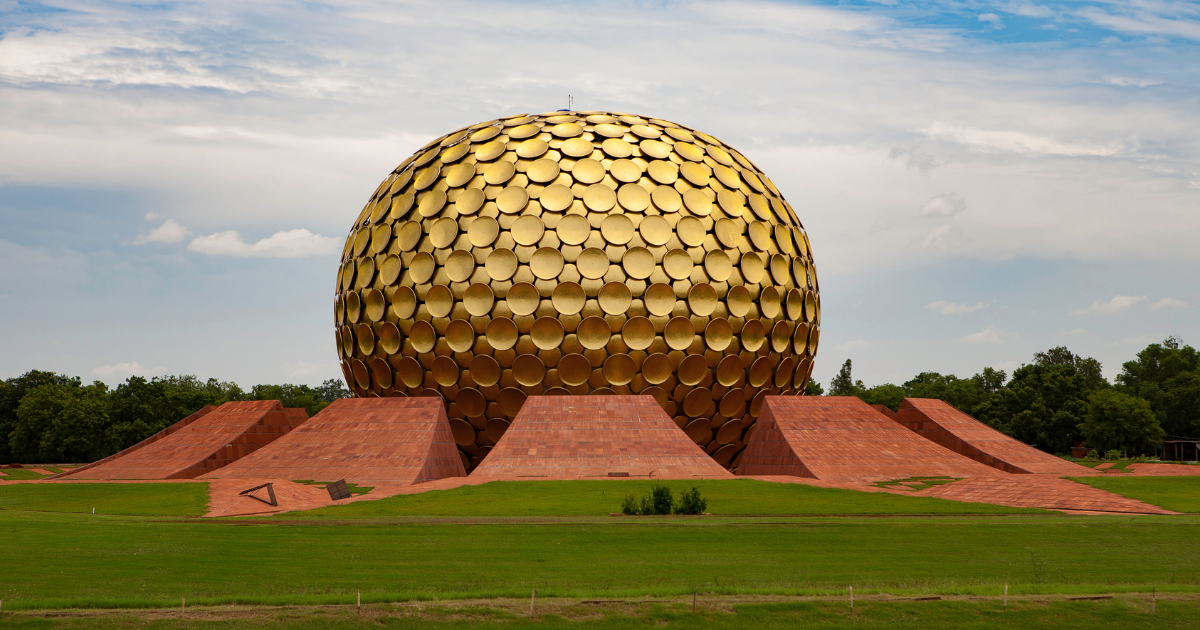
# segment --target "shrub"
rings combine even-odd
[[[1099,455],[1096,450],[1092,449],[1088,453],[1083,459],[1083,461],[1099,461]]]
[[[621,508],[622,513],[626,515],[637,515],[641,513],[640,511],[641,505],[638,497],[632,493],[623,497]]]
[[[674,502],[672,494],[669,488],[660,484],[655,484],[649,493],[640,497],[634,494],[626,495],[622,501],[622,513],[628,515],[671,515]]]
[[[675,513],[680,514],[697,515],[705,513],[707,506],[707,502],[700,494],[696,487],[693,487],[689,490],[683,492],[678,503],[675,508]]]
[[[653,514],[667,515],[672,513],[673,502],[673,497],[669,488],[660,484],[657,484],[651,488],[651,499]]]
[[[1110,450],[1104,453],[1104,459],[1108,461],[1118,461],[1121,459],[1121,455],[1120,451],[1116,450]]]

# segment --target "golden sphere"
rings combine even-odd
[[[439,396],[445,400],[453,432],[468,471],[487,455],[529,395],[580,394],[652,394],[690,437],[724,467],[735,468],[766,395],[801,393],[811,373],[819,336],[820,300],[809,240],[796,214],[768,177],[735,149],[706,134],[664,120],[605,112],[555,112],[511,117],[472,125],[437,139],[408,158],[381,183],[354,223],[343,252],[334,302],[337,346],[346,381],[357,396]]]

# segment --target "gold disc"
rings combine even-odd
[[[599,124],[594,127],[594,132],[599,135],[608,138],[619,138],[623,136],[625,132],[625,128],[615,124],[603,123],[604,124]]]
[[[470,315],[478,317],[484,316],[490,313],[494,303],[494,294],[491,288],[487,285],[480,283],[476,283],[469,286],[464,293],[463,300],[465,307]]]
[[[486,423],[484,431],[488,438],[498,443],[506,432],[509,426],[508,422],[502,419],[491,419]]]
[[[475,334],[474,329],[467,320],[458,319],[454,319],[447,325],[445,336],[448,345],[453,352],[467,352],[473,347],[475,339]]]
[[[741,358],[737,355],[727,355],[718,364],[716,368],[716,379],[719,384],[726,387],[731,387],[737,384],[741,379],[744,374],[744,366]]]
[[[675,151],[678,155],[686,160],[693,162],[697,162],[702,161],[705,153],[695,145],[688,142],[676,142],[673,146]]]
[[[610,266],[610,262],[607,255],[603,250],[596,248],[589,248],[583,250],[579,255],[576,261],[576,266],[579,272],[584,278],[593,279],[598,279],[603,277],[608,271]]]
[[[571,206],[574,200],[574,195],[570,188],[561,184],[553,184],[543,189],[538,199],[543,209],[554,212],[560,212],[565,210]]]
[[[787,325],[784,321],[778,321],[772,329],[771,334],[771,343],[773,351],[778,352],[783,352],[787,347],[790,341],[790,331]]]
[[[671,186],[678,179],[679,171],[678,167],[673,163],[668,160],[656,160],[649,163],[647,170],[647,174],[655,181],[660,184]]]
[[[493,126],[485,127],[473,133],[470,137],[470,141],[473,143],[481,143],[492,139],[500,133],[500,128]]]
[[[762,259],[757,253],[751,252],[747,252],[741,256],[739,268],[744,281],[748,283],[756,284],[762,281],[765,274],[765,266]]]
[[[527,159],[532,159],[537,158],[546,153],[549,148],[548,142],[534,137],[519,144],[516,149],[516,153],[520,158]]]
[[[557,318],[551,317],[540,317],[533,324],[530,331],[531,338],[536,346],[542,350],[550,350],[559,347],[564,339],[565,333],[563,325]]]
[[[498,221],[494,218],[490,217],[478,217],[471,222],[467,229],[468,238],[472,245],[476,247],[488,247],[493,243],[499,234],[500,228]]]
[[[361,360],[355,359],[351,363],[352,367],[352,371],[355,381],[360,388],[365,389],[370,386],[370,377],[368,369],[364,363]]]
[[[664,337],[669,347],[675,350],[685,350],[690,346],[695,337],[695,327],[688,318],[680,316],[672,318],[666,325],[664,331]]]
[[[601,143],[601,148],[605,154],[614,159],[621,159],[630,157],[633,153],[633,146],[629,143],[618,138],[608,138]]]
[[[802,318],[804,314],[804,310],[805,302],[803,293],[796,289],[792,289],[787,292],[786,301],[786,312],[788,320],[795,321]]]
[[[672,313],[676,304],[677,298],[673,289],[670,285],[660,283],[656,283],[647,287],[643,300],[649,313],[656,316],[666,316]]]
[[[383,319],[386,309],[386,303],[382,292],[377,289],[372,289],[367,292],[363,298],[364,313],[369,321],[373,322],[377,322]]]
[[[712,208],[712,200],[699,189],[693,188],[684,193],[683,198],[684,205],[695,215],[704,216],[711,214]]]
[[[392,355],[399,351],[401,344],[401,334],[398,328],[394,323],[388,322],[384,322],[380,327],[378,335],[378,342],[385,353]]]
[[[584,132],[582,126],[577,123],[571,122],[565,122],[554,126],[549,129],[550,133],[556,137],[561,138],[572,138],[580,135]]]
[[[694,441],[697,445],[704,446],[712,440],[713,434],[710,421],[706,418],[700,418],[689,422],[684,429],[685,434]]]
[[[448,387],[454,385],[458,382],[459,372],[459,368],[452,358],[445,356],[439,356],[434,359],[432,366],[430,370],[436,382],[443,387]]]
[[[623,208],[633,212],[643,212],[651,205],[651,196],[642,186],[636,183],[628,183],[621,186],[617,194],[617,200]]]
[[[412,357],[404,357],[399,362],[396,367],[397,372],[406,387],[413,388],[419,387],[423,383],[424,375],[424,369],[418,361]]]
[[[464,388],[459,390],[454,400],[457,405],[459,410],[469,417],[475,417],[482,416],[486,411],[487,402],[483,394],[476,389],[472,388]]]
[[[715,235],[719,243],[725,247],[731,249],[737,248],[742,238],[742,229],[738,222],[725,218],[721,218],[715,223],[714,230]]]
[[[688,304],[692,313],[699,316],[706,317],[712,314],[716,307],[718,302],[718,296],[716,291],[709,283],[699,283],[692,286],[688,293],[687,298]]]
[[[589,236],[591,231],[591,227],[588,221],[584,216],[578,215],[567,215],[560,220],[556,227],[556,233],[559,239],[563,244],[570,245],[579,245],[585,242]]]
[[[512,370],[513,377],[523,386],[531,386],[536,385],[542,382],[545,376],[545,365],[536,355],[526,354],[517,356],[513,361]]]
[[[733,337],[733,329],[731,324],[725,318],[716,318],[709,322],[705,329],[704,335],[706,344],[711,350],[719,352],[724,351],[731,344]]]
[[[424,284],[428,282],[435,271],[436,263],[432,255],[426,252],[419,252],[410,261],[408,270],[409,278],[416,284]]]
[[[604,363],[602,369],[602,374],[605,379],[610,385],[617,386],[626,385],[631,382],[634,376],[638,372],[634,359],[626,354],[615,354],[607,358]]]
[[[643,140],[639,143],[639,147],[646,156],[657,159],[664,160],[668,158],[672,152],[671,146],[663,142],[656,140]]]
[[[374,277],[375,267],[373,258],[368,257],[360,260],[357,267],[356,278],[356,285],[360,288],[370,285]]]
[[[432,217],[441,212],[447,200],[445,192],[437,190],[433,190],[423,194],[418,205],[418,213],[423,217],[427,218]]]
[[[449,420],[450,427],[456,444],[460,446],[464,446],[473,445],[475,438],[475,432],[471,425],[462,419],[455,418]]]
[[[640,316],[636,316],[628,319],[625,323],[621,331],[622,339],[631,350],[645,350],[652,344],[655,336],[655,331],[652,323],[648,318]]]
[[[721,282],[727,281],[732,272],[732,263],[729,257],[724,251],[718,250],[709,251],[705,257],[704,264],[706,274],[714,281]]]
[[[787,257],[781,254],[774,254],[770,260],[770,270],[772,278],[775,280],[776,284],[783,285],[788,282],[789,276],[790,265]]]
[[[749,313],[753,303],[751,293],[743,286],[739,285],[730,288],[726,295],[726,303],[729,314],[738,318],[744,317]]]
[[[391,368],[387,362],[378,357],[371,360],[370,365],[370,371],[376,386],[381,389],[387,389],[392,387],[393,381],[393,376]]]
[[[409,287],[399,287],[392,296],[392,311],[395,316],[400,319],[410,319],[415,312],[417,305],[417,298],[414,291]]]
[[[624,245],[630,241],[634,235],[635,229],[632,221],[625,215],[616,214],[605,217],[601,224],[601,234],[606,241],[615,245]]]
[[[470,188],[463,191],[457,198],[455,202],[455,207],[460,215],[473,215],[482,207],[486,200],[485,195],[482,190],[475,188]]]
[[[718,165],[713,168],[713,173],[721,183],[732,190],[738,190],[741,186],[740,176],[736,170],[727,166],[722,165]]]
[[[437,179],[440,174],[440,167],[434,165],[423,169],[417,173],[413,182],[413,188],[419,191],[424,190],[432,185]]]
[[[475,153],[476,160],[480,162],[487,162],[496,159],[506,151],[506,143],[499,139],[495,139],[479,147]]]
[[[513,139],[525,139],[537,135],[540,131],[543,125],[532,123],[527,123],[516,126],[508,131],[509,137]]]
[[[576,332],[578,341],[585,348],[591,350],[597,350],[605,347],[608,343],[611,337],[611,329],[609,324],[603,318],[592,316],[583,319],[579,324]]]
[[[791,236],[791,231],[789,227],[781,224],[777,224],[774,231],[775,237],[775,241],[782,253],[789,255],[794,252],[794,248]]]
[[[476,355],[472,359],[469,365],[469,373],[476,384],[481,387],[490,387],[495,385],[499,380],[502,374],[502,369],[496,360],[490,356],[486,355]]]
[[[602,286],[598,294],[598,301],[601,308],[606,314],[613,315],[625,314],[631,305],[632,299],[632,293],[626,284],[619,282],[611,282]]]
[[[622,265],[626,273],[631,277],[635,279],[642,280],[649,278],[654,271],[656,264],[653,254],[647,249],[643,247],[632,247],[627,250],[622,258]]]
[[[386,257],[379,267],[380,280],[387,286],[393,285],[399,277],[402,271],[402,263],[398,256],[394,254]]]
[[[557,162],[551,159],[544,158],[531,163],[526,170],[526,175],[530,181],[537,183],[544,183],[552,181],[556,179],[560,172],[560,168]]]
[[[594,149],[592,142],[582,138],[573,138],[563,142],[559,149],[562,154],[574,158],[579,158],[591,155]]]
[[[348,293],[346,299],[346,306],[347,320],[351,323],[357,323],[361,313],[361,301],[358,293],[353,291]]]
[[[589,158],[585,158],[576,162],[571,169],[571,176],[576,182],[587,185],[595,184],[603,180],[606,173],[604,166],[598,161]]]
[[[652,139],[660,137],[663,133],[659,130],[644,124],[638,124],[632,126],[630,130],[633,134],[641,138]]]
[[[773,363],[770,357],[760,357],[751,365],[748,379],[752,387],[760,387],[767,382],[770,378],[773,367]]]
[[[464,185],[474,178],[476,172],[474,164],[464,163],[453,166],[446,175],[446,179],[447,185],[451,188],[457,188]]]
[[[491,279],[495,281],[504,281],[510,278],[515,274],[519,263],[518,258],[512,250],[506,249],[496,249],[489,254],[485,262],[485,269]]]
[[[587,358],[579,354],[567,354],[562,357],[557,364],[558,376],[566,385],[573,386],[578,386],[588,382],[592,372],[592,368]]]
[[[393,233],[390,225],[379,225],[372,230],[371,243],[370,247],[373,254],[378,254],[384,251],[390,243]]]
[[[714,439],[718,443],[724,445],[721,450],[729,449],[725,454],[731,457],[733,449],[728,446],[740,437],[743,426],[741,421],[737,419],[731,419],[719,428]],[[718,410],[725,416],[724,409],[731,409],[735,412],[745,404],[745,395],[743,390],[738,389],[729,391],[721,400]],[[729,457],[717,458],[720,451],[712,456],[722,465],[729,460]]]
[[[562,254],[558,249],[551,247],[544,247],[535,251],[531,257],[529,265],[530,269],[537,278],[545,280],[550,280],[558,277],[564,267],[564,260]]]
[[[682,198],[677,191],[668,186],[660,186],[655,189],[651,195],[651,199],[655,206],[661,211],[667,213],[671,213],[678,212],[682,207],[683,203]]]
[[[642,374],[648,383],[655,385],[661,384],[669,379],[674,371],[674,367],[671,360],[667,355],[660,353],[656,353],[648,355],[641,366]]]
[[[540,302],[540,295],[538,289],[531,284],[527,283],[516,283],[508,290],[506,300],[508,306],[514,315],[529,315],[535,312]]]
[[[586,302],[586,296],[584,290],[579,284],[572,282],[565,282],[557,284],[552,294],[552,304],[558,313],[564,315],[574,315],[579,313],[583,308]]]
[[[786,387],[792,378],[792,374],[795,364],[795,358],[790,356],[783,359],[776,370],[774,378],[774,385],[781,388]]]
[[[614,207],[617,200],[616,193],[610,188],[602,184],[593,184],[585,190],[582,198],[585,205],[590,209],[597,212],[606,212]]]
[[[355,256],[360,256],[365,252],[368,245],[369,245],[371,233],[370,230],[364,228],[358,231],[355,237],[354,250]]]
[[[540,241],[545,230],[544,224],[538,216],[529,215],[525,215],[518,218],[513,224],[511,228],[511,235],[518,245],[531,246],[536,244]]]
[[[711,390],[702,387],[693,390],[687,394],[683,402],[683,411],[687,416],[691,417],[708,416],[713,403]]]
[[[485,336],[489,344],[494,350],[507,350],[513,347],[518,339],[519,333],[516,324],[509,318],[502,317],[492,319],[488,324],[485,330]]]
[[[394,228],[396,235],[396,240],[400,250],[405,252],[412,251],[418,244],[423,234],[423,231],[420,224],[414,221],[408,221]]]
[[[802,322],[797,324],[792,338],[793,346],[793,351],[797,354],[804,354],[807,348],[808,338],[810,331],[809,325]]]
[[[746,351],[755,352],[761,348],[766,338],[766,330],[761,321],[757,319],[751,319],[744,324],[741,333],[741,345]]]
[[[681,249],[672,249],[667,252],[663,259],[663,268],[667,275],[673,279],[677,280],[681,280],[689,278],[693,270],[694,264],[690,255],[685,251]]]
[[[770,251],[772,243],[770,236],[770,229],[768,224],[764,222],[754,221],[749,224],[748,229],[748,233],[750,242],[758,251]]]
[[[747,202],[754,214],[764,221],[769,221],[773,219],[767,200],[762,196],[756,193],[752,193],[747,196]]]
[[[503,189],[498,195],[496,199],[497,208],[502,212],[508,214],[515,214],[521,212],[527,205],[529,201],[529,195],[525,188],[518,186],[510,186]]]
[[[706,165],[699,163],[686,162],[680,166],[680,173],[687,181],[696,186],[702,188],[708,186],[711,176],[711,169]]]
[[[763,316],[774,319],[781,315],[780,296],[777,290],[773,287],[766,287],[760,294],[758,302],[759,308]]]
[[[644,395],[652,396],[659,405],[665,409],[670,398],[666,391],[660,387],[652,386],[640,391],[639,395]]]
[[[629,183],[638,181],[642,174],[640,167],[632,161],[627,159],[619,159],[612,162],[608,169],[613,178],[620,182]]]
[[[436,317],[446,317],[451,312],[454,302],[454,298],[449,288],[443,285],[437,285],[430,288],[426,294],[425,301],[425,305],[431,316]]]
[[[687,386],[694,386],[700,383],[708,372],[708,367],[704,355],[689,355],[680,362],[676,373],[680,383]]]
[[[792,386],[798,389],[804,387],[809,373],[812,367],[812,363],[810,359],[806,358],[802,358],[797,364],[794,374],[793,382]]]
[[[704,224],[698,219],[694,217],[689,216],[680,219],[676,227],[676,232],[681,242],[688,247],[697,247],[703,244],[706,231]]]
[[[396,197],[392,200],[389,216],[390,219],[394,221],[402,219],[408,214],[414,202],[414,195],[411,193],[407,193]]]
[[[466,282],[472,275],[475,268],[475,258],[470,252],[463,250],[456,250],[449,255],[444,266],[447,276],[452,282]]]
[[[648,245],[655,246],[661,246],[669,242],[672,232],[671,226],[667,220],[660,216],[648,216],[643,219],[638,227],[641,237]]]
[[[409,330],[408,337],[415,351],[419,353],[425,353],[433,351],[436,341],[436,332],[431,324],[427,321],[422,320],[414,323]]]

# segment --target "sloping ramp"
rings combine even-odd
[[[360,484],[392,483],[413,484],[448,477],[460,477],[466,474],[453,437],[441,398],[354,398],[335,401],[296,430],[246,458],[203,477],[207,479],[268,479],[333,481],[341,479]]]
[[[47,478],[49,480],[68,478],[83,479],[89,477],[70,477],[117,459],[158,441],[163,438],[176,432],[180,429],[189,425],[218,407],[210,405],[206,406],[175,423],[165,428],[136,444],[107,457],[85,465]]]
[[[240,401],[226,403],[193,419],[185,425],[179,427],[187,418],[172,427],[178,427],[169,433],[165,430],[124,452],[87,468],[81,468],[61,478],[69,480],[90,479],[190,479],[223,467],[259,449],[292,430],[305,414],[301,409],[298,414],[284,409],[279,401]]]
[[[1019,474],[1032,473],[1064,475],[1091,475],[1095,473],[1092,469],[1069,462],[1018,441],[991,428],[941,400],[909,398],[903,401],[894,420],[912,431],[948,449],[982,463],[1006,472]]]
[[[662,409],[652,396],[534,396],[527,399],[510,426],[488,455],[471,474],[472,479],[482,478],[516,480],[606,478],[610,476],[648,477],[669,479],[728,478],[733,476],[698,447]]]
[[[918,436],[869,406],[856,397],[768,396],[765,400],[755,429],[738,468],[738,475],[787,475],[825,479],[890,480],[914,477],[970,477],[999,475],[998,471]]]

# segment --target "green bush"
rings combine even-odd
[[[1120,451],[1116,450],[1107,450],[1104,455],[1104,459],[1107,461],[1118,461],[1121,459],[1121,455]]]
[[[675,507],[675,514],[697,515],[705,513],[707,506],[707,501],[701,497],[699,490],[694,486],[689,490],[683,492],[678,503]]]
[[[634,494],[626,495],[622,501],[622,513],[628,515],[671,515],[674,502],[672,494],[669,488],[660,484],[655,484],[649,493],[640,497]]]
[[[1099,455],[1096,450],[1092,449],[1088,453],[1083,459],[1083,461],[1099,461]]]

